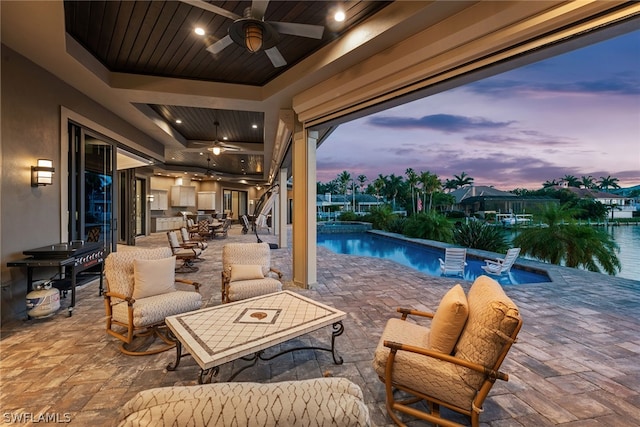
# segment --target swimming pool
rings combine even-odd
[[[403,265],[410,267],[432,276],[441,276],[439,258],[444,258],[444,250],[411,242],[386,237],[371,233],[337,233],[333,234],[317,234],[317,244],[336,253],[373,257],[391,260]],[[517,284],[551,282],[546,274],[521,269],[514,266],[508,275],[504,275],[498,279],[501,284]],[[463,279],[472,281],[480,275],[487,274],[480,268],[485,264],[482,259],[473,258],[467,255],[467,265]]]

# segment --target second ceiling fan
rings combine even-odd
[[[206,150],[212,153],[217,156],[226,151],[231,151],[235,152],[237,151],[241,151],[240,147],[222,142],[218,138],[218,128],[220,124],[218,121],[214,122],[215,130],[215,140],[213,141],[192,140],[188,142],[196,146],[202,145],[207,146]]]
[[[264,17],[269,1],[263,1],[253,0],[251,6],[245,9],[243,17],[232,12],[202,0],[179,0],[185,3],[206,10],[233,20],[228,29],[228,34],[208,47],[207,51],[213,54],[217,54],[227,47],[234,43],[253,53],[263,51],[268,56],[274,67],[281,67],[288,64],[276,46],[282,34],[318,39],[322,38],[324,30],[323,26],[296,23],[273,21],[265,21]]]

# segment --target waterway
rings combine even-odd
[[[604,228],[616,243],[619,247],[618,257],[621,263],[622,267],[621,271],[616,274],[616,277],[626,278],[640,281],[640,226],[630,226],[624,225],[622,226],[609,226]]]

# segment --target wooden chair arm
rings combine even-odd
[[[187,279],[175,278],[174,281],[176,282],[185,284],[190,285],[195,287],[195,290],[199,292],[199,289],[201,285],[201,283]]]
[[[385,340],[383,344],[393,351],[406,351],[445,361],[451,363],[468,368],[481,373],[490,378],[499,379],[506,381],[508,381],[508,375],[499,371],[494,370],[475,363],[446,354],[423,348]]]
[[[407,308],[397,308],[397,312],[402,313],[402,320],[406,320],[407,316],[410,315],[414,315],[422,317],[430,318],[434,318],[434,313],[421,311]]]
[[[221,272],[223,286],[226,284],[230,283],[230,274],[223,270],[222,273]]]
[[[279,279],[281,279],[283,277],[283,273],[277,269],[276,269],[272,267],[271,266],[269,271],[277,274]]]
[[[108,291],[103,293],[105,299],[115,298],[120,299],[125,301],[129,304],[127,305],[132,305],[135,301],[135,299],[116,292],[115,292]]]

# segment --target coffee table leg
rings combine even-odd
[[[292,348],[281,352],[271,356],[263,356],[262,352],[258,353],[258,359],[266,361],[271,360],[277,357],[290,352],[301,350],[320,350],[327,351],[332,353],[333,359],[335,364],[339,365],[343,363],[343,358],[337,354],[335,346],[335,341],[336,337],[342,335],[344,331],[344,327],[341,320],[333,324],[333,329],[331,343],[331,348],[318,347],[314,346],[307,346]]]
[[[331,346],[331,351],[334,361],[334,363],[339,365],[343,363],[343,358],[336,353],[335,348],[335,338],[343,334],[344,330],[344,327],[341,321],[340,321],[333,324],[333,328]]]
[[[214,376],[217,376],[219,369],[217,366],[215,367],[201,370],[199,375],[198,378],[198,384],[202,384],[211,383]]]
[[[180,363],[180,361],[183,355],[182,354],[182,345],[180,341],[176,339],[175,341],[176,343],[176,358],[175,362],[171,363],[168,364],[166,368],[169,371],[175,371],[178,367]]]

